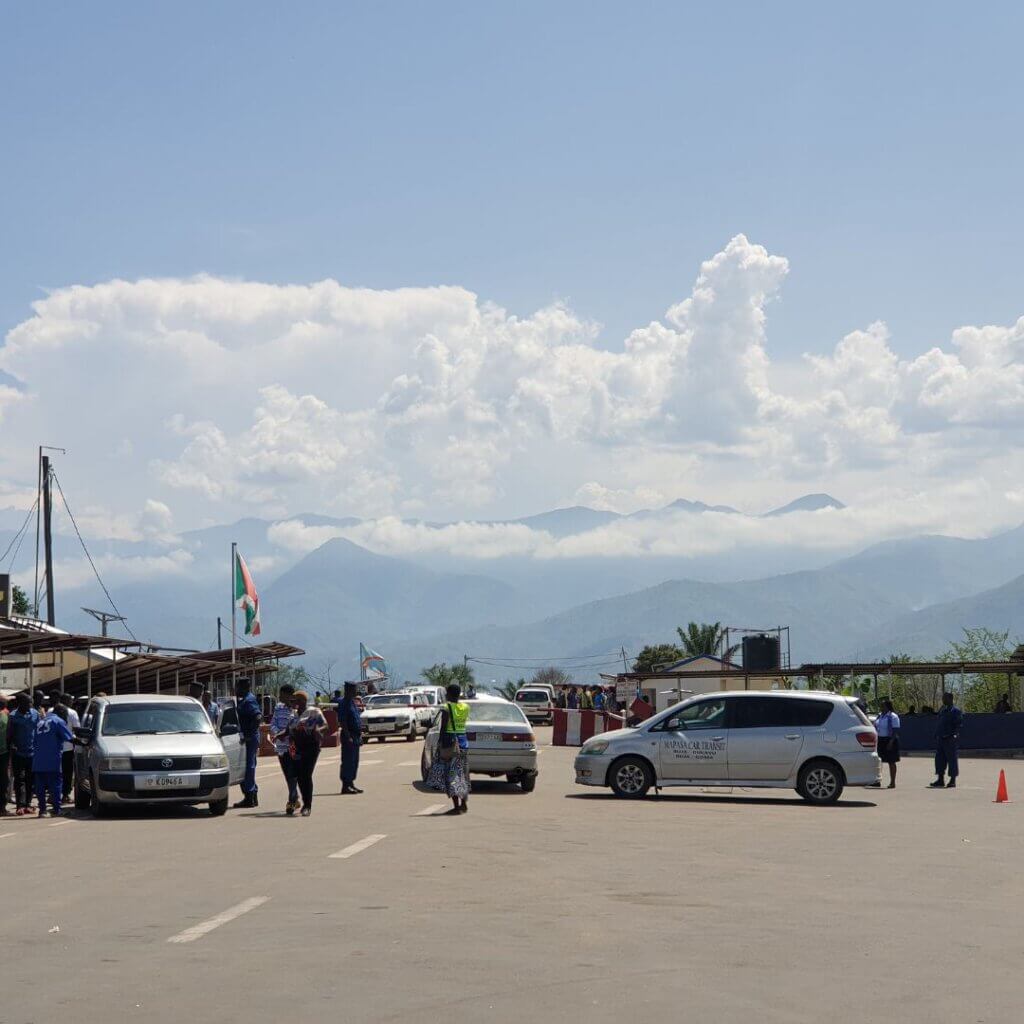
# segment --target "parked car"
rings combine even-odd
[[[375,694],[369,698],[362,714],[362,730],[364,737],[374,738],[383,743],[389,736],[400,736],[411,742],[428,730],[433,711],[417,694],[402,692]]]
[[[793,788],[810,803],[827,804],[837,801],[845,786],[871,786],[880,780],[880,761],[876,752],[877,732],[861,709],[842,696],[815,692],[778,691],[703,694],[683,701],[634,728],[606,733],[585,742],[574,762],[577,784],[610,787],[618,797],[643,798],[652,787],[685,786],[727,786]]]
[[[80,727],[75,730],[75,806],[101,816],[114,805],[167,804],[208,804],[212,815],[219,816],[227,811],[230,785],[240,781],[245,766],[234,707],[224,708],[218,736],[200,702],[188,697],[155,694],[96,697],[88,703]]]
[[[521,688],[515,693],[514,700],[530,721],[552,722],[555,704],[552,689],[548,687],[541,687],[529,686]]]
[[[467,725],[468,767],[470,774],[485,775],[495,778],[504,775],[509,783],[519,786],[525,793],[534,791],[538,771],[536,737],[530,724],[521,708],[501,698],[482,695],[468,701],[470,712]],[[437,753],[440,734],[440,712],[426,737],[421,758],[421,775],[425,782]]]
[[[444,687],[429,685],[416,685],[403,687],[403,691],[417,695],[422,702],[434,708],[444,703],[446,699]],[[429,716],[433,719],[433,713]]]

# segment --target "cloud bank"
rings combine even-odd
[[[71,449],[64,464],[75,494],[96,508],[96,530],[110,523],[111,535],[170,535],[171,509],[176,523],[193,524],[252,514],[278,517],[313,510],[376,518],[375,540],[386,549],[388,532],[402,532],[408,546],[437,544],[436,530],[413,542],[401,517],[502,517],[583,499],[613,509],[682,496],[752,508],[813,488],[834,492],[884,531],[924,520],[961,532],[1019,515],[1021,457],[1016,454],[1024,429],[1024,318],[1005,326],[967,326],[912,359],[898,357],[882,322],[851,331],[828,351],[808,354],[801,385],[790,392],[777,383],[769,353],[768,314],[790,270],[787,260],[738,235],[702,266],[687,296],[612,349],[601,341],[599,327],[558,303],[521,318],[458,287],[358,290],[329,280],[307,285],[276,285],[209,277],[109,282],[60,288],[33,305],[33,315],[10,331],[0,352],[0,369],[14,384],[0,386],[0,492],[24,493],[40,437]],[[504,530],[501,550],[547,552],[547,540]],[[473,528],[459,542],[476,551],[494,547],[495,533]],[[949,481],[972,481],[972,496],[949,503]],[[621,528],[607,543],[631,544]]]

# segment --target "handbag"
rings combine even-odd
[[[438,754],[439,759],[446,762],[454,759],[458,750],[457,738],[455,733],[451,733],[447,732],[447,725],[452,721],[453,717],[451,713],[451,705],[449,704],[446,709],[445,713],[446,717],[439,737]]]

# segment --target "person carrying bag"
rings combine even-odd
[[[468,767],[468,741],[466,732],[470,711],[470,704],[460,700],[461,692],[458,684],[452,684],[446,691],[448,701],[442,711],[436,756],[427,779],[427,785],[431,788],[444,793],[453,801],[453,807],[448,814],[468,813],[468,794],[470,790]]]

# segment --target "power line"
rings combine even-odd
[[[567,661],[578,662],[590,660],[614,658],[619,659],[621,655],[619,651],[614,651],[590,655],[546,657],[540,656],[528,658],[500,658],[502,664],[513,662],[542,662],[546,664],[553,662]],[[467,656],[468,661],[483,663],[488,663],[492,660],[496,660],[499,656]]]
[[[112,609],[122,620],[133,641],[140,642],[132,630],[125,617],[121,614],[102,579],[83,538],[68,504],[55,470],[51,470],[51,474],[79,541],[96,578]]]
[[[21,545],[27,533],[27,528],[33,514],[38,507],[39,502],[38,497],[30,509],[22,525],[16,534],[12,538],[7,548],[2,556],[0,556],[0,562],[1,564],[13,547],[15,549],[8,566],[9,573],[13,566],[15,561],[20,550]]]

